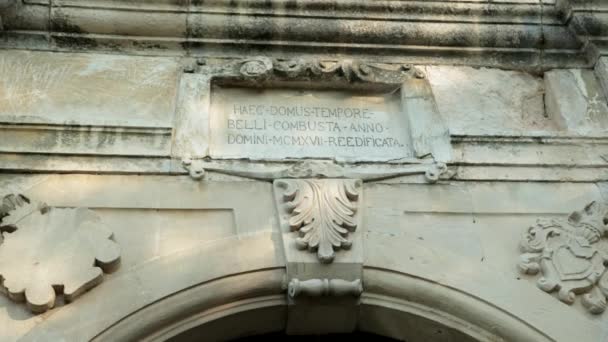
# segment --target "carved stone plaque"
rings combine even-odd
[[[412,157],[407,117],[402,112],[399,88],[387,93],[353,91],[280,89],[230,88],[216,86],[212,89],[210,120],[210,130],[211,138],[210,153],[213,158],[279,159],[288,158],[335,158],[339,160],[358,161],[382,161]]]

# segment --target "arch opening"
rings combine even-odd
[[[279,270],[251,272],[209,282],[180,292],[162,299],[130,315],[97,335],[94,341],[200,341],[203,336],[205,341],[230,341],[272,334],[284,334],[288,319],[288,305]],[[369,269],[364,273],[366,289],[360,300],[360,305],[356,307],[358,318],[355,333],[375,335],[391,339],[411,342],[422,341],[457,341],[466,342],[489,341],[551,341],[546,335],[489,303],[475,299],[471,296],[427,281],[390,271]],[[233,288],[229,296],[219,300],[212,295],[220,289]],[[312,336],[318,333],[314,329],[304,333]],[[249,281],[252,276],[261,281],[257,284]]]

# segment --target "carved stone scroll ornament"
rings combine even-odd
[[[518,266],[521,272],[527,274],[542,274],[537,283],[538,287],[546,292],[558,291],[558,297],[563,303],[572,304],[578,294],[582,295],[582,302],[588,311],[594,314],[602,313],[606,309],[608,292],[608,273],[605,266],[608,261],[608,256],[600,245],[600,241],[608,230],[608,208],[604,205],[593,201],[581,211],[574,212],[567,219],[543,220],[526,230],[522,238],[521,245],[523,252]]]
[[[103,279],[103,272],[111,272],[118,267],[120,259],[120,248],[112,239],[112,232],[105,227],[95,213],[85,208],[52,208],[40,203],[36,203],[21,195],[9,195],[4,198],[0,218],[0,291],[16,302],[25,302],[30,310],[35,313],[42,313],[54,307],[57,294],[63,294],[66,302],[71,302],[81,294],[99,284]]]
[[[301,295],[305,295],[310,297],[333,296],[349,296],[359,297],[363,291],[362,283],[360,279],[357,279],[353,281],[348,281],[340,279],[313,279],[302,281],[297,279],[293,279],[289,282],[288,289],[288,294],[290,298],[295,298]]]
[[[361,189],[361,181],[349,179],[282,179],[277,181],[276,185],[282,192],[282,200],[289,215],[288,223],[291,230],[298,232],[299,236],[296,240],[296,248],[301,249],[307,249],[312,252],[316,252],[319,260],[323,263],[331,263],[335,255],[335,250],[342,248],[349,249],[352,243],[348,238],[349,233],[355,231],[358,223],[356,215],[359,205],[359,196]]]
[[[348,59],[336,60],[312,59],[295,59],[289,60],[271,59],[267,57],[254,57],[237,62],[237,70],[243,78],[256,80],[273,78],[282,79],[343,79],[349,82],[366,82],[384,84],[400,84],[408,77],[424,78],[424,72],[408,64],[391,64],[366,62]]]
[[[205,163],[201,160],[193,160],[189,157],[187,157],[182,160],[182,164],[185,169],[188,170],[189,174],[192,179],[199,180],[205,177]]]
[[[372,165],[338,164],[332,161],[318,161],[306,160],[293,163],[242,163],[238,161],[207,161],[200,159],[183,158],[182,166],[187,170],[192,178],[196,180],[202,179],[208,171],[260,180],[271,180],[286,178],[354,178],[366,181],[374,181],[403,176],[423,175],[428,183],[434,183],[441,179],[446,179],[453,176],[444,163],[425,163]]]

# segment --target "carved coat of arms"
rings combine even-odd
[[[608,273],[606,269],[608,257],[602,244],[602,238],[608,230],[608,207],[593,201],[580,211],[573,212],[567,219],[539,220],[536,225],[528,228],[524,233],[521,243],[523,253],[518,266],[521,272],[527,274],[542,274],[537,283],[538,287],[546,292],[557,291],[558,298],[563,302],[569,304],[573,303],[577,295],[582,295],[582,302],[589,312],[596,314],[602,313],[606,309],[608,292]]]

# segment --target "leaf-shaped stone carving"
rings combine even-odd
[[[292,230],[299,232],[299,236],[296,240],[296,246],[300,249],[306,249],[317,252],[318,259],[325,264],[333,261],[335,254],[335,249],[343,248],[347,249],[351,247],[351,242],[348,238],[348,234],[357,228],[356,216],[361,185],[360,180],[344,179],[307,179],[291,180],[285,179],[277,181],[278,186],[283,188],[283,200],[289,213],[289,225]]]
[[[34,206],[25,205],[30,203],[29,199],[22,195],[17,195],[11,194],[4,197],[0,206],[0,233],[8,232],[12,232],[16,230],[15,221],[19,218],[23,218],[34,210]],[[3,236],[0,234],[0,245],[3,241]],[[11,211],[12,213],[11,217],[7,217]]]
[[[25,301],[30,310],[35,313],[45,312],[55,305],[56,294],[63,294],[66,302],[71,302],[79,295],[103,281],[103,272],[111,272],[118,266],[120,258],[120,250],[117,244],[111,240],[112,232],[105,227],[95,213],[85,208],[50,208],[20,197],[22,200],[15,204],[13,209],[2,220],[0,227],[4,240],[0,246],[0,290],[6,294],[13,300],[19,302]],[[1,227],[14,227],[9,230]]]

